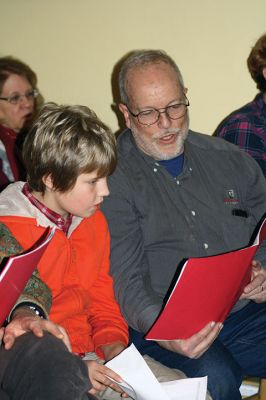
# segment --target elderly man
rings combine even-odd
[[[254,262],[252,281],[245,289],[223,326],[220,322],[210,321],[202,330],[186,340],[164,341],[146,341],[143,336],[148,331],[162,308],[163,301],[176,271],[177,265],[183,258],[205,256],[233,250],[247,245],[254,230],[266,210],[266,182],[255,161],[235,146],[222,140],[190,131],[189,127],[187,90],[179,70],[173,60],[165,52],[152,50],[134,51],[123,62],[119,77],[120,100],[119,109],[123,113],[127,129],[118,139],[119,162],[116,170],[109,180],[111,194],[102,208],[108,220],[111,233],[111,267],[117,299],[130,328],[131,339],[141,353],[149,355],[171,368],[180,368],[190,377],[208,375],[208,388],[214,400],[237,400],[241,398],[239,390],[243,374],[266,377],[266,272],[262,266],[266,266],[265,243],[256,255],[258,262]]]

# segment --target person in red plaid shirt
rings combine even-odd
[[[254,100],[233,112],[223,120],[216,130],[214,135],[223,138],[228,141],[237,145],[243,149],[256,160],[266,177],[266,34],[263,34],[257,41],[251,51],[247,60],[248,69],[259,90],[259,91]]]

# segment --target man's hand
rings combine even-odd
[[[183,339],[170,341],[156,341],[160,346],[168,350],[178,353],[182,355],[190,358],[195,359],[199,358],[211,345],[217,337],[222,329],[223,325],[220,323],[210,322],[212,323],[207,324],[203,329],[194,335],[187,339]]]
[[[255,301],[257,303],[261,303],[266,301],[266,271],[261,265],[259,261],[253,260],[252,263],[252,271],[251,282],[245,287],[241,296],[240,299],[247,299]]]
[[[63,327],[56,324],[51,321],[43,319],[33,313],[33,311],[26,307],[22,307],[15,310],[14,316],[12,320],[0,335],[2,334],[2,340],[4,344],[5,349],[10,349],[13,345],[16,338],[25,333],[30,331],[34,333],[37,337],[43,337],[43,331],[47,331],[56,337],[64,342],[69,351],[71,351],[70,341],[66,332]]]

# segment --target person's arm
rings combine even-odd
[[[129,325],[138,331],[146,333],[153,323],[161,310],[162,305],[162,301],[152,288],[148,264],[145,257],[144,241],[141,227],[142,219],[135,207],[133,199],[133,190],[128,182],[127,178],[119,168],[109,179],[110,196],[104,202],[102,209],[107,219],[111,237],[111,274],[114,280],[115,293],[123,315],[126,319]]]
[[[8,323],[6,327],[0,329],[0,336],[6,349],[10,349],[13,345],[16,338],[28,331],[32,331],[37,336],[42,337],[44,329],[63,341],[70,350],[69,340],[66,333],[63,328],[48,320],[48,316],[51,304],[52,297],[50,289],[47,286],[40,278],[37,270],[36,269],[28,282],[23,292],[12,309],[7,320]],[[20,253],[23,251],[21,246],[4,224],[0,223],[0,262],[5,257]]]
[[[9,315],[7,319],[9,321],[13,312],[18,308],[22,306],[29,306],[36,307],[36,311],[38,310],[42,317],[47,318],[50,310],[52,299],[52,295],[50,290],[46,284],[40,279],[37,269],[35,270],[27,283],[25,288],[11,310]],[[23,249],[19,243],[6,226],[2,223],[0,223],[0,262],[6,257],[17,254],[21,253]]]
[[[110,179],[109,185],[111,196],[105,200],[103,210],[108,219],[109,226],[111,233],[111,265],[117,297],[123,314],[126,318],[130,326],[141,332],[146,333],[158,315],[162,306],[162,302],[154,292],[151,287],[148,271],[148,266],[145,260],[141,230],[140,225],[142,219],[138,216],[130,197],[130,189],[125,181],[123,185],[118,185]],[[209,322],[200,332],[186,340],[164,341],[158,341],[159,345],[164,348],[191,358],[198,358],[207,350],[219,334],[223,324]]]
[[[113,281],[109,273],[110,261],[110,237],[105,218],[101,215],[103,224],[101,228],[105,233],[103,242],[101,243],[102,253],[97,255],[97,256],[101,261],[96,280],[89,290],[88,297],[89,297],[88,318],[93,331],[92,336],[95,348],[95,352],[102,358],[107,361],[119,354],[128,345],[128,328],[126,322],[122,316],[118,305],[115,299],[113,287]]]
[[[247,208],[250,212],[251,217],[258,223],[263,217],[266,217],[266,208],[265,204],[266,194],[266,180],[260,169],[251,157],[245,157],[248,168],[244,178],[248,180],[247,186],[249,189],[247,196]],[[255,255],[253,263],[251,283],[246,286],[240,299],[249,299],[259,303],[266,301],[266,240],[265,238],[259,247]]]
[[[233,118],[226,120],[220,124],[214,133],[215,136],[222,138],[229,142],[233,143],[248,153],[251,157],[255,159],[264,173],[265,175],[265,162],[264,157],[265,151],[264,147],[265,147],[261,137],[258,134],[255,126],[249,119],[242,116],[241,119],[237,118]]]
[[[241,156],[245,158],[246,170],[245,176],[241,177],[247,181],[247,185],[248,190],[246,202],[247,205],[246,208],[249,212],[250,216],[254,221],[257,226],[262,219],[264,215],[266,218],[266,180],[263,174],[255,161],[250,157],[243,153]],[[259,247],[255,255],[254,259],[260,262],[261,266],[266,269],[266,240],[265,238]]]

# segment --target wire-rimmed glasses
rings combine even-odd
[[[21,102],[24,96],[25,98],[26,96],[27,100],[32,101],[39,95],[39,91],[37,89],[33,89],[31,90],[30,90],[24,94],[15,94],[8,97],[0,97],[0,100],[8,101],[11,104],[15,105]]]
[[[185,95],[185,101],[183,102],[175,103],[161,109],[150,108],[142,111],[136,114],[131,111],[127,105],[127,108],[129,112],[133,117],[137,118],[139,123],[143,125],[149,126],[155,124],[159,119],[161,114],[164,113],[172,120],[176,120],[183,117],[186,113],[187,112],[187,108],[190,104],[189,101]]]

